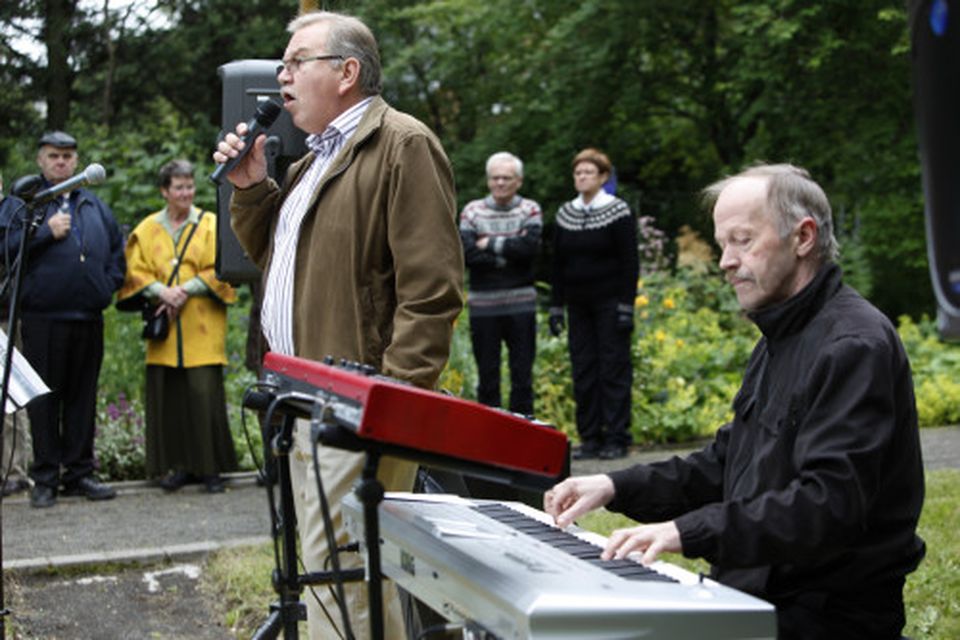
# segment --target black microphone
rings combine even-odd
[[[11,187],[10,192],[11,195],[26,201],[31,200],[36,192],[42,188],[43,184],[43,179],[41,175],[37,174],[32,174],[20,178],[15,181]]]
[[[253,146],[256,139],[260,134],[265,132],[275,122],[281,111],[282,107],[278,102],[271,100],[266,100],[259,105],[253,117],[247,124],[248,132],[242,139],[245,145],[236,157],[229,158],[217,167],[210,177],[213,182],[219,185],[227,174],[235,168]]]
[[[94,163],[87,166],[84,171],[66,180],[47,188],[32,195],[26,194],[22,197],[33,205],[43,204],[56,199],[66,193],[87,185],[96,185],[102,183],[106,178],[106,171],[102,165]]]

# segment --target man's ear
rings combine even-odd
[[[796,245],[795,249],[798,257],[806,257],[813,253],[815,249],[819,233],[818,225],[813,218],[808,216],[802,219],[798,226],[796,236]]]
[[[361,64],[356,58],[350,57],[343,61],[341,68],[341,79],[339,85],[339,93],[341,96],[349,93],[355,89],[359,84],[359,79]]]

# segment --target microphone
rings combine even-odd
[[[87,166],[84,171],[64,181],[49,187],[32,195],[25,193],[22,197],[33,205],[38,205],[46,203],[55,199],[66,193],[87,185],[96,185],[102,183],[106,177],[106,171],[102,165],[94,163]]]
[[[34,195],[43,186],[43,178],[38,174],[32,174],[20,178],[15,181],[11,187],[10,191],[10,195],[14,196],[23,200],[28,201],[32,199]]]
[[[248,131],[242,139],[245,145],[236,157],[228,158],[226,162],[220,164],[210,176],[211,181],[220,185],[226,174],[233,170],[253,146],[254,142],[259,135],[269,129],[276,120],[280,113],[282,108],[278,102],[271,100],[266,100],[259,105],[252,119],[247,123]]]

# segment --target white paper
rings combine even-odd
[[[9,379],[8,396],[5,408],[5,413],[10,414],[23,407],[34,398],[50,392],[50,390],[26,359],[18,350],[14,348],[11,374]],[[6,349],[8,342],[7,334],[0,329],[0,376],[3,376],[3,367],[6,361]]]

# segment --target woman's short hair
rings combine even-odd
[[[612,164],[608,156],[601,151],[595,148],[585,148],[575,155],[572,162],[572,168],[576,168],[577,165],[583,162],[588,162],[596,166],[600,174],[609,174],[612,168]]]
[[[160,187],[165,189],[169,187],[174,177],[185,177],[194,178],[194,167],[189,161],[181,159],[175,159],[163,165],[159,172],[158,182]]]

